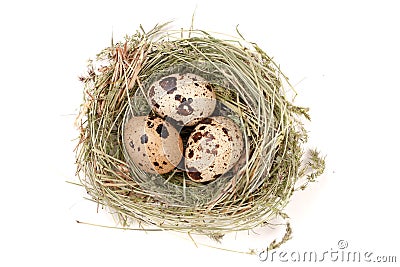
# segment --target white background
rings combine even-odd
[[[104,209],[96,213],[96,206],[83,199],[86,195],[82,189],[65,182],[76,181],[73,149],[76,143],[77,132],[72,125],[82,97],[82,85],[76,78],[85,71],[86,60],[110,44],[112,31],[116,40],[121,40],[125,34],[133,34],[141,23],[148,30],[157,23],[175,19],[173,26],[178,29],[190,27],[191,16],[196,7],[195,27],[234,35],[236,24],[248,40],[256,42],[281,65],[282,69],[299,92],[297,103],[311,107],[310,146],[317,146],[327,157],[327,169],[325,174],[305,191],[296,194],[287,209],[294,231],[293,239],[282,247],[281,251],[322,251],[337,249],[337,242],[342,239],[348,241],[348,251],[372,251],[376,255],[396,255],[399,263],[400,255],[397,248],[399,233],[398,205],[399,201],[399,115],[398,107],[400,86],[398,77],[400,73],[399,4],[395,1],[160,1],[14,1],[0,4],[1,40],[0,44],[1,132],[1,176],[0,266],[140,266],[144,264],[163,266],[267,266],[270,262],[260,262],[257,257],[211,249],[203,246],[197,247],[185,236],[172,233],[147,233],[109,229],[77,224],[75,219],[105,225],[116,225]],[[278,227],[249,235],[228,236],[222,246],[244,250],[265,248],[272,239],[281,235],[283,230]],[[334,264],[328,260],[322,264]]]

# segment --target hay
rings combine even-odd
[[[291,87],[286,78],[272,59],[255,44],[247,42],[242,38],[236,38],[222,35],[218,38],[204,31],[198,30],[165,31],[163,24],[146,33],[143,29],[125,40],[103,50],[94,61],[89,62],[87,75],[80,77],[85,86],[83,103],[77,121],[80,131],[79,143],[77,147],[77,174],[92,200],[111,209],[118,217],[123,227],[135,221],[166,230],[172,230],[207,235],[217,239],[230,232],[250,229],[268,224],[275,216],[287,216],[282,212],[296,188],[302,189],[324,171],[324,161],[315,149],[305,154],[302,146],[307,140],[307,134],[301,122],[303,118],[309,119],[308,109],[294,106],[288,96]],[[172,71],[178,72],[182,69],[201,74],[215,85],[218,101],[233,111],[229,115],[241,125],[245,138],[245,150],[241,163],[227,175],[207,185],[198,185],[187,180],[183,174],[175,173],[164,176],[149,175],[138,169],[126,158],[122,138],[123,123],[130,115],[146,111],[145,89],[147,85],[154,79]]]

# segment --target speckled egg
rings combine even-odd
[[[216,96],[212,85],[203,78],[197,75],[189,73],[180,74],[178,73],[164,77],[150,85],[148,92],[148,98],[153,110],[160,116],[164,118],[167,117],[171,118],[185,126],[193,126],[201,120],[210,116],[214,111],[216,104]]]
[[[187,147],[185,151],[185,164],[188,175],[193,181],[200,182],[204,182],[211,181],[219,177],[231,169],[239,159],[243,150],[243,138],[242,133],[238,125],[230,119],[222,116],[217,116],[204,119],[197,125],[189,137]]]
[[[178,165],[181,160],[183,152],[183,145],[182,140],[177,130],[169,123],[158,117],[142,116],[137,116],[129,119],[125,125],[123,139],[126,149],[132,161],[141,169],[147,172],[152,173],[164,174],[170,172]]]

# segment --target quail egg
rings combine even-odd
[[[243,150],[243,137],[239,126],[229,118],[221,116],[217,116],[215,117],[210,117],[203,120],[196,126],[189,137],[185,153],[185,166],[190,179],[197,182],[204,182],[211,181],[219,177],[231,169],[239,159]]]
[[[164,118],[169,117],[182,124],[188,126],[193,126],[201,120],[210,116],[214,111],[216,104],[216,97],[213,86],[203,78],[195,74],[187,73],[182,74],[178,73],[166,76],[151,84],[148,91],[148,98],[152,108],[160,117]]]
[[[136,116],[128,120],[125,125],[123,139],[128,155],[135,164],[137,166],[144,171],[151,173],[165,174],[171,171],[180,163],[183,152],[183,145],[182,140],[177,130],[169,123],[158,117],[144,116]]]

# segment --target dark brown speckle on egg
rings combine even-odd
[[[181,102],[182,96],[180,94],[176,94],[174,98],[176,98],[174,99]]]
[[[152,98],[154,97],[155,93],[154,88],[155,90],[155,86],[152,86],[149,91],[149,97]]]
[[[147,124],[148,128],[152,128],[154,126],[154,122],[149,120],[148,119]]]
[[[129,146],[133,149],[135,148],[133,141],[132,140],[129,142]]]
[[[159,82],[160,87],[169,93],[171,92],[169,91],[174,91],[176,90],[177,82],[177,78],[175,77],[167,77],[163,79]]]
[[[201,174],[196,168],[192,167],[191,166],[188,170],[188,176],[194,180],[197,181],[202,180]]]
[[[201,132],[197,132],[193,134],[192,139],[194,143],[196,143],[202,138],[203,134]]]
[[[178,114],[183,116],[187,116],[191,115],[194,111],[194,110],[190,104],[186,101],[182,103],[176,108]]]
[[[206,87],[211,93],[213,90],[211,85],[209,84],[207,84]]]
[[[156,108],[160,108],[160,105],[153,99],[151,99],[151,103],[153,107],[154,106]]]
[[[208,132],[207,131],[204,135],[206,138],[206,142],[207,142],[211,141],[215,139],[215,136],[212,134]]]
[[[159,124],[156,129],[156,131],[160,136],[161,137],[165,139],[166,138],[168,138],[169,134],[168,130],[167,129],[163,124]]]
[[[148,136],[145,134],[141,136],[141,143],[144,144],[148,142]]]
[[[175,87],[167,91],[167,94],[173,94],[173,92],[177,90],[177,87]]]

